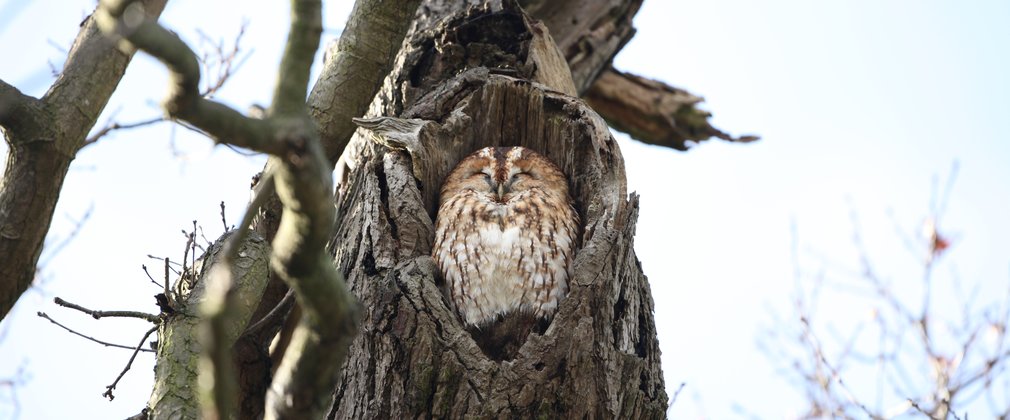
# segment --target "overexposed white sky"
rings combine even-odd
[[[702,2],[646,0],[636,19],[637,35],[614,62],[618,68],[662,80],[706,97],[715,125],[734,134],[761,134],[761,142],[745,145],[709,141],[686,153],[645,145],[617,135],[627,162],[629,189],[640,193],[642,206],[635,248],[653,288],[665,376],[670,394],[684,381],[687,385],[669,414],[675,418],[735,418],[742,411],[764,418],[791,418],[802,410],[802,399],[754,344],[773,307],[786,316],[797,280],[792,271],[793,230],[802,254],[824,254],[842,266],[857,267],[849,212],[858,212],[867,248],[886,277],[899,281],[915,274],[916,263],[897,238],[891,217],[915,234],[929,207],[933,177],[945,178],[956,160],[960,170],[940,228],[957,238],[951,251],[940,260],[938,282],[955,276],[980,287],[982,300],[1005,296],[1010,278],[1010,187],[1010,55],[1010,3],[994,0],[972,2],[839,0],[825,2],[720,0]],[[229,224],[238,221],[247,198],[248,178],[262,167],[263,158],[242,156],[182,129],[165,124],[111,135],[83,151],[71,167],[48,243],[59,243],[91,209],[75,239],[47,262],[39,282],[0,326],[0,380],[23,370],[24,383],[16,388],[21,419],[74,418],[124,418],[141,410],[151,389],[153,357],[141,353],[109,403],[100,396],[128,359],[130,351],[105,348],[70,335],[34,315],[41,310],[73,328],[108,341],[133,345],[149,327],[139,320],[96,320],[52,305],[54,295],[92,308],[155,311],[153,296],[157,291],[139,267],[160,267],[146,255],[180,257],[184,243],[181,232],[197,219],[211,240],[221,232],[218,202],[226,201]],[[244,20],[248,22],[243,48],[251,55],[217,98],[241,109],[268,102],[287,25],[286,2],[171,0],[162,21],[196,47],[200,31],[213,40],[231,42]],[[93,8],[93,0],[0,1],[0,78],[30,94],[40,96],[52,81],[50,65],[59,67],[83,17]],[[156,117],[166,72],[151,59],[138,54],[99,125],[114,111],[121,123]],[[868,311],[841,295],[825,295],[819,316],[826,323],[847,326]],[[326,40],[337,37],[351,2],[325,2]],[[10,389],[0,387],[0,420],[13,414]],[[988,417],[984,407],[972,407],[970,417]]]

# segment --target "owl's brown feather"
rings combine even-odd
[[[478,329],[490,327],[510,314],[532,314],[534,319],[549,320],[567,293],[571,261],[575,252],[578,218],[568,192],[568,182],[560,170],[544,156],[522,147],[482,149],[463,159],[448,175],[441,191],[433,256],[444,277],[446,293],[451,304],[467,326]]]

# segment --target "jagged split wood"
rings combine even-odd
[[[606,119],[611,126],[643,142],[684,151],[689,149],[691,145],[715,137],[726,141],[745,143],[756,141],[760,138],[752,135],[734,137],[712,126],[709,121],[711,113],[697,107],[704,99],[681,89],[670,86],[662,82],[611,69],[602,74],[584,95],[585,100]]]
[[[466,11],[430,27],[421,22],[411,34],[389,78],[339,163],[342,178],[338,201],[343,220],[332,241],[335,263],[365,307],[359,337],[352,343],[329,418],[488,417],[537,416],[663,418],[667,405],[649,286],[632,248],[638,209],[637,196],[627,196],[623,158],[604,121],[573,94],[568,66],[557,66],[559,53],[543,27],[531,22],[520,10],[507,4]],[[484,355],[447,305],[438,285],[441,279],[430,256],[438,188],[447,172],[460,158],[483,146],[526,146],[550,157],[566,174],[583,224],[580,248],[575,257],[570,291],[545,334],[531,334],[515,358],[497,363]]]

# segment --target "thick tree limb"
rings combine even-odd
[[[259,235],[252,235],[242,243],[230,273],[235,283],[230,299],[242,303],[230,306],[233,311],[229,316],[229,320],[221,320],[228,325],[223,334],[212,339],[202,336],[203,319],[200,305],[208,300],[212,291],[208,290],[211,275],[219,275],[212,270],[219,266],[223,253],[223,243],[236,234],[230,231],[215,242],[197,262],[188,275],[179,280],[182,284],[182,293],[178,296],[174,305],[175,315],[167,317],[160,327],[158,334],[157,362],[155,366],[155,383],[148,404],[150,419],[177,418],[199,418],[201,412],[197,381],[199,372],[205,368],[201,366],[201,354],[210,344],[220,348],[228,349],[241,333],[265,287],[268,271],[269,246]]]
[[[6,315],[20,295],[28,288],[35,276],[36,267],[68,167],[118,84],[132,56],[118,51],[99,31],[94,19],[86,19],[69,53],[62,72],[46,94],[39,101],[30,100],[7,83],[0,83],[0,96],[7,110],[0,111],[5,137],[10,147],[3,176],[0,180],[0,262],[0,319]],[[167,0],[143,0],[144,10],[148,17],[153,19],[159,16]]]
[[[673,148],[679,150],[686,150],[690,147],[689,142],[699,142],[714,137],[727,141],[744,143],[759,140],[757,136],[734,137],[712,126],[708,120],[712,113],[695,107],[704,100],[686,91],[661,82],[611,69],[601,74],[583,98],[614,128],[627,133],[632,137],[645,143]]]
[[[313,87],[308,100],[311,116],[318,126],[327,156],[331,162],[336,162],[356,128],[351,118],[363,116],[365,112],[389,71],[421,0],[357,0],[337,43],[330,47],[321,75]]]
[[[292,1],[292,18],[289,34],[280,65],[278,82],[275,89],[271,108],[267,113],[274,116],[283,115],[303,116],[306,112],[305,99],[308,87],[310,70],[322,31],[321,5],[320,1]]]

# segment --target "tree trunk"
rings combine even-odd
[[[369,115],[376,118],[364,120],[337,166],[341,177],[338,205],[343,219],[333,239],[334,261],[365,308],[359,336],[352,343],[329,418],[486,417],[534,416],[663,418],[667,405],[649,285],[632,248],[639,200],[627,195],[623,158],[604,121],[577,97],[567,64],[543,25],[532,22],[513,4],[470,9],[430,2],[421,13]],[[445,175],[462,157],[483,146],[528,146],[552,159],[566,175],[583,225],[569,292],[544,334],[531,333],[514,359],[497,362],[482,353],[447,303],[439,288],[440,276],[430,255],[438,190]]]

